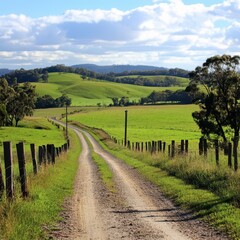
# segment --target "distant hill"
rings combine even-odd
[[[3,68],[5,69],[0,69],[0,76],[2,76],[11,72],[13,71],[8,69],[7,69]]]
[[[148,71],[163,70],[167,68],[151,66],[143,65],[117,65],[101,66],[93,64],[77,64],[79,65],[74,65],[70,67],[77,68],[82,68],[98,73],[111,73],[109,72],[118,73],[135,71]]]
[[[108,105],[112,102],[111,98],[115,97],[120,98],[123,96],[128,97],[131,101],[133,100],[138,101],[141,97],[145,97],[153,91],[159,91],[170,90],[175,91],[180,89],[182,90],[186,88],[184,86],[164,87],[152,87],[140,86],[128,84],[124,84],[112,82],[102,81],[91,78],[82,78],[79,74],[58,72],[49,73],[49,78],[47,83],[39,82],[32,83],[36,86],[37,93],[41,96],[48,94],[54,98],[60,97],[64,93],[68,95],[72,100],[72,106],[95,106],[99,103]]]

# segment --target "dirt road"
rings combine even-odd
[[[79,158],[79,167],[75,185],[74,196],[66,201],[63,213],[63,219],[56,228],[49,236],[54,239],[97,239],[101,240],[110,239],[156,239],[177,240],[199,239],[223,240],[228,238],[208,227],[203,223],[195,219],[191,214],[181,210],[174,206],[170,200],[166,199],[157,187],[144,179],[133,169],[114,157],[103,149],[89,134],[73,127],[78,135],[82,145],[82,152]],[[117,193],[108,192],[102,183],[99,173],[91,158],[91,150],[83,135],[89,139],[94,151],[102,157],[109,165],[114,175],[114,179],[117,187]]]

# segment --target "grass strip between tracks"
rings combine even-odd
[[[93,151],[93,149],[92,145],[89,140],[84,133],[84,137],[88,144],[91,150],[91,155],[92,159],[95,163],[97,166],[100,173],[100,174],[102,181],[106,187],[110,192],[116,193],[116,188],[113,177],[113,174],[111,170],[105,160]]]
[[[92,136],[98,141],[103,148],[118,158],[122,160],[127,164],[133,167],[147,179],[157,185],[165,195],[174,200],[175,203],[182,206],[183,208],[192,210],[195,216],[204,220],[216,228],[225,232],[233,239],[240,239],[240,209],[228,203],[228,198],[224,199],[207,190],[197,188],[194,186],[186,183],[182,180],[173,176],[170,176],[167,171],[161,170],[160,168],[152,166],[138,159],[133,153],[131,157],[129,155],[129,150],[115,144],[110,140],[101,137],[97,130],[97,134],[91,132]]]

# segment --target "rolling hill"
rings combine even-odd
[[[145,97],[153,91],[162,91],[168,89],[174,90],[180,89],[184,89],[184,87],[149,87],[118,83],[103,81],[92,79],[83,79],[80,75],[71,73],[49,73],[49,79],[48,83],[34,83],[36,86],[36,90],[39,95],[43,95],[48,94],[55,98],[59,97],[64,93],[68,95],[72,100],[72,106],[95,106],[99,103],[102,105],[107,105],[113,102],[112,101],[111,98],[116,97],[120,98],[121,96],[129,97],[130,100],[134,100],[138,101],[141,97]]]

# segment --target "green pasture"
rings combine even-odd
[[[129,75],[125,76],[121,76],[117,78],[136,78],[140,77],[149,79],[154,81],[158,80],[156,81],[162,81],[167,77],[168,77],[176,79],[180,86],[185,87],[188,85],[189,81],[189,80],[190,79],[181,77],[173,76],[157,75],[153,76],[135,75]]]
[[[34,143],[38,146],[49,144],[55,144],[55,146],[61,146],[65,141],[64,136],[64,132],[53,125],[44,118],[36,117],[29,117],[31,118],[26,117],[23,121],[21,121],[19,127],[0,127],[0,158],[2,158],[3,150],[3,141],[11,141],[13,149],[15,155],[16,144],[19,142],[25,142],[25,147],[26,153],[30,153],[30,143]]]
[[[104,129],[106,132],[120,140],[124,138],[124,132],[125,110],[128,110],[128,138],[131,142],[140,141],[144,141],[161,140],[169,142],[172,140],[180,141],[182,139],[187,139],[195,142],[201,135],[199,130],[191,115],[193,111],[197,110],[197,106],[193,105],[160,105],[156,106],[142,106],[110,108],[105,108],[101,110],[88,112],[83,112],[78,114],[70,115],[69,118],[70,121],[76,121],[88,126]]]
[[[55,98],[59,97],[63,94],[67,94],[72,100],[72,106],[96,106],[98,103],[102,105],[108,105],[112,102],[111,98],[116,97],[120,98],[123,96],[128,97],[132,101],[138,101],[141,97],[145,97],[155,90],[158,91],[163,91],[169,89],[174,91],[179,89],[183,89],[185,87],[149,87],[117,83],[104,81],[100,81],[95,79],[90,79],[85,80],[79,75],[71,73],[49,73],[49,83],[34,83],[37,93],[41,96],[46,94],[50,95]]]

